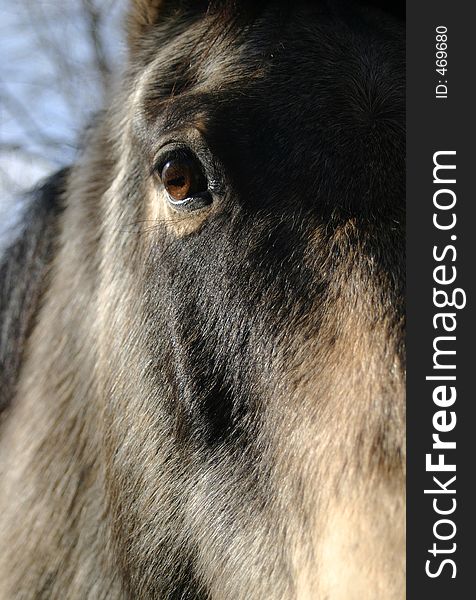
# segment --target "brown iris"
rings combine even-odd
[[[183,157],[179,157],[168,161],[163,167],[161,173],[161,180],[170,198],[174,202],[181,202],[186,199],[207,191],[207,185],[201,169],[197,162],[189,158]]]

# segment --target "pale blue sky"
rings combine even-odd
[[[0,195],[7,193],[11,183],[18,189],[30,186],[34,180],[45,172],[71,162],[74,158],[76,144],[82,130],[94,112],[102,105],[102,93],[101,80],[90,35],[89,23],[82,8],[84,0],[0,0]],[[120,64],[124,49],[122,31],[122,10],[125,0],[95,0],[94,4],[102,11],[99,29],[100,38],[104,40],[105,60],[112,66]]]

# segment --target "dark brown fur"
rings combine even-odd
[[[402,23],[383,12],[354,3],[182,3],[134,1],[129,21],[130,59],[124,78],[65,183],[63,211],[47,211],[47,246],[38,272],[30,259],[7,258],[2,272],[21,272],[4,290],[2,323],[18,313],[19,346],[11,332],[2,339],[1,357],[16,356],[5,368],[7,383],[0,442],[0,599],[17,599],[361,600],[404,599],[404,52]],[[152,173],[162,144],[172,141],[187,145],[201,160],[213,191],[213,204],[197,213],[176,213]],[[15,294],[31,274],[37,315],[33,322],[27,293]],[[38,226],[28,229],[32,248],[41,237]],[[45,286],[35,283],[46,272]]]
[[[31,197],[28,201],[29,207],[27,221],[17,239],[9,248],[0,265],[0,280],[2,284],[0,291],[0,376],[2,384],[0,391],[0,411],[5,407],[14,393],[14,389],[22,359],[26,341],[32,328],[40,297],[45,288],[48,277],[48,266],[54,253],[54,245],[56,237],[57,216],[61,209],[61,195],[67,170],[63,170],[56,174],[39,190],[32,192]]]

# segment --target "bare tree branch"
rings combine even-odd
[[[8,173],[12,163],[8,157],[15,153],[15,160],[29,162],[39,160],[44,164],[61,165],[71,161],[78,144],[78,136],[101,105],[112,78],[121,30],[119,25],[121,12],[127,0],[63,0],[59,3],[48,0],[18,0],[13,3],[9,0],[0,0],[1,17],[0,24],[0,53],[2,57],[0,64],[0,193],[8,187],[14,187],[15,174]]]

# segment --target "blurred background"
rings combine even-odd
[[[40,178],[73,160],[82,131],[94,112],[101,107],[105,90],[121,64],[125,51],[123,31],[123,17],[125,0],[0,0],[0,218],[15,204],[22,191],[29,188]]]

